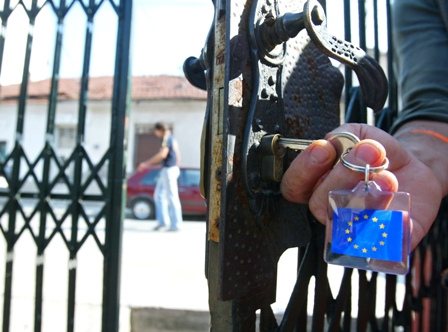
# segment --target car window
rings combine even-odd
[[[142,185],[155,186],[159,177],[160,171],[159,169],[155,169],[157,170],[152,170],[147,173],[141,180],[141,183]]]
[[[200,171],[195,169],[184,169],[186,170],[181,170],[181,173],[179,179],[179,184],[180,186],[193,187],[197,187],[199,186],[200,176]]]

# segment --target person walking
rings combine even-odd
[[[182,213],[178,190],[178,185],[177,181],[180,174],[179,164],[180,162],[180,154],[178,144],[176,140],[171,133],[168,127],[162,122],[155,123],[155,135],[162,139],[161,146],[158,152],[149,159],[139,164],[138,170],[141,170],[153,165],[161,163],[162,167],[156,186],[154,194],[156,218],[158,223],[154,230],[159,230],[170,224],[168,231],[178,231],[182,221]]]

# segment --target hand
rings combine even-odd
[[[348,162],[362,166],[368,164],[372,167],[381,166],[386,156],[386,151],[390,163],[388,169],[371,175],[370,179],[378,184],[383,191],[401,191],[411,193],[411,210],[412,216],[411,223],[412,239],[411,246],[413,250],[428,231],[438,212],[442,197],[442,185],[431,169],[422,162],[391,135],[377,128],[361,124],[344,124],[325,137],[329,137],[335,133],[344,131],[353,133],[361,140],[345,158]],[[327,210],[328,192],[337,189],[353,189],[358,182],[364,180],[364,174],[351,170],[339,163],[333,168],[334,161],[337,157],[335,149],[330,142],[323,140],[318,140],[300,154],[291,164],[289,168],[285,173],[281,185],[281,192],[286,199],[297,203],[308,203],[311,211],[317,220],[325,225]]]
[[[139,170],[137,171],[142,171],[148,168],[149,166],[144,162],[143,162],[139,164],[137,169]]]

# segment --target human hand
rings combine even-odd
[[[383,191],[401,191],[411,193],[411,223],[412,239],[411,246],[413,250],[428,231],[438,212],[442,196],[442,188],[440,182],[432,170],[411,153],[393,137],[380,129],[362,124],[345,124],[327,135],[327,138],[336,133],[344,131],[353,133],[361,140],[345,158],[348,162],[361,166],[368,164],[372,167],[381,166],[386,156],[386,151],[390,163],[388,169],[371,175],[370,179],[378,184]],[[330,142],[323,140],[318,140],[305,150],[293,161],[283,177],[281,185],[281,192],[286,199],[297,203],[308,203],[311,211],[317,220],[324,224],[326,220],[328,199],[328,191],[342,189],[353,189],[359,181],[364,180],[364,174],[351,170],[339,163],[333,168],[334,161],[337,157],[335,149]]]
[[[148,168],[147,164],[144,162],[143,162],[139,164],[137,168],[139,170],[137,171],[142,171]]]

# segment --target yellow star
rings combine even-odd
[[[350,230],[348,229],[346,229],[345,233],[348,234],[350,233]]]
[[[362,249],[363,253],[367,253],[367,249],[365,248]]]
[[[380,226],[381,229],[384,229],[385,227],[384,223],[383,225],[382,223]]]
[[[348,225],[351,226],[354,224],[352,222],[348,222]]]
[[[347,240],[348,242],[352,242],[352,238],[350,236]]]
[[[385,245],[385,242],[384,241],[380,241],[380,245],[383,246]]]
[[[364,219],[368,219],[369,217],[366,213],[364,216]]]
[[[356,243],[354,246],[355,249],[358,249],[359,247]]]
[[[374,251],[377,251],[377,248],[376,247],[372,247],[373,252]]]
[[[387,238],[387,233],[383,233],[382,236],[385,238]]]
[[[357,216],[354,218],[357,222],[359,219],[359,217]]]
[[[376,217],[372,218],[373,223],[374,222],[377,222],[379,220],[377,219],[379,218]]]

